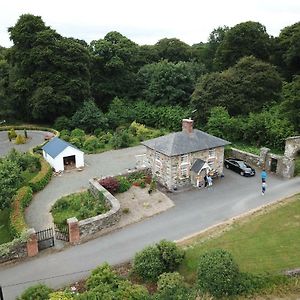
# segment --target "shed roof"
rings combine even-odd
[[[204,165],[205,163],[206,162],[200,159],[196,159],[196,160],[193,165],[192,164],[191,171],[192,171],[196,173],[198,173]]]
[[[223,146],[230,144],[231,143],[227,141],[204,132],[197,129],[194,129],[192,133],[188,133],[184,131],[177,132],[153,139],[142,142],[142,144],[149,148],[168,156],[175,156],[194,152],[218,147]]]
[[[53,158],[57,157],[58,155],[68,147],[71,147],[81,152],[83,152],[73,145],[57,137],[56,137],[52,139],[41,148],[49,155]]]

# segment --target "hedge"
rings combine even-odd
[[[51,178],[52,174],[52,169],[49,163],[47,163],[41,156],[40,161],[41,165],[41,169],[39,173],[33,178],[29,181],[29,185],[32,189],[34,193],[35,192],[42,190],[49,182]]]
[[[38,126],[32,125],[20,125],[12,126],[14,125],[11,125],[7,126],[0,126],[0,131],[8,131],[12,129],[19,130],[25,130],[23,129],[30,130],[47,131],[54,133],[56,136],[60,133],[59,132],[52,128]]]
[[[28,206],[31,201],[33,196],[33,192],[31,188],[27,186],[24,186],[18,190],[16,195],[14,197],[12,203],[10,215],[10,230],[14,237],[20,237],[23,231],[27,229],[27,227],[24,216],[24,209]]]

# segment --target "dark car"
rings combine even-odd
[[[243,176],[254,176],[255,174],[255,169],[250,166],[243,161],[243,160],[232,158],[227,158],[229,159],[225,159],[224,164],[227,169],[230,169],[238,173]]]

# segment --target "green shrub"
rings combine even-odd
[[[15,141],[16,144],[25,144],[26,142],[26,141],[25,137],[19,134],[18,134]]]
[[[84,138],[85,134],[84,130],[77,128],[75,128],[75,129],[71,131],[71,135],[72,139],[74,137],[80,138]]]
[[[94,152],[98,150],[99,149],[104,148],[104,143],[99,140],[96,136],[90,136],[84,141],[83,145],[83,149],[90,152]]]
[[[123,130],[123,131],[115,133],[110,141],[111,144],[114,149],[118,149],[128,147],[130,146],[133,140],[133,138],[131,134],[126,130]]]
[[[156,245],[159,250],[161,259],[164,265],[165,271],[166,272],[171,272],[175,271],[182,262],[184,258],[184,251],[177,246],[175,242],[165,240],[161,240],[160,242],[156,244]]]
[[[139,276],[144,280],[156,281],[157,280],[159,275],[165,272],[164,264],[163,263],[160,256],[160,252],[158,248],[155,246],[148,246],[141,251],[135,254],[132,271],[135,273]]]
[[[13,201],[11,206],[10,219],[10,230],[13,236],[16,237],[20,237],[22,233],[23,232],[27,229],[27,225],[25,221],[24,210],[29,204],[31,202],[33,193],[31,188],[27,186],[24,186],[18,190],[16,195],[14,196]]]
[[[25,153],[21,153],[14,149],[12,149],[6,157],[8,159],[12,161],[15,161],[21,169],[23,171],[27,170],[30,172],[35,172],[39,170],[40,170],[41,165],[40,162],[39,157],[35,155],[33,155],[27,152]]]
[[[41,190],[48,184],[51,179],[52,175],[52,169],[50,165],[42,158],[40,158],[40,162],[41,168],[40,172],[32,179],[29,182],[29,186],[32,188],[33,192],[36,192]]]
[[[45,300],[49,299],[49,295],[54,291],[52,289],[43,284],[37,284],[26,289],[18,299],[21,300]]]
[[[131,185],[131,184],[127,178],[123,176],[118,176],[117,178],[116,176],[117,182],[118,180],[119,186],[117,192],[120,193],[126,192],[126,191],[130,189]]]
[[[106,144],[110,143],[113,136],[112,133],[108,132],[107,133],[100,135],[99,140],[105,144]]]
[[[82,139],[78,137],[71,137],[69,141],[70,143],[78,148],[81,148],[83,143],[83,139]]]
[[[184,278],[177,272],[174,272],[170,273],[164,273],[159,276],[157,286],[159,291],[160,290],[173,289],[184,285]]]
[[[53,126],[56,130],[61,131],[65,129],[70,129],[72,128],[71,124],[71,120],[65,116],[62,116],[58,117],[55,121]]]
[[[58,292],[54,292],[50,294],[49,295],[49,300],[70,300],[74,299],[71,293],[72,292],[64,291],[56,291]]]
[[[199,259],[198,273],[198,277],[197,284],[200,291],[205,293],[208,292],[212,295],[216,297],[221,297],[236,294],[239,277],[240,272],[238,266],[234,261],[232,255],[224,250],[220,249],[216,249],[205,252]]]
[[[11,128],[9,132],[9,135],[11,139],[15,139],[17,136],[17,135],[14,128]]]

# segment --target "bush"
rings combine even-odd
[[[208,292],[212,295],[218,297],[227,296],[231,295],[236,294],[239,277],[239,270],[238,266],[234,261],[232,255],[224,250],[220,249],[215,249],[207,252],[202,255],[199,260],[198,275],[198,281],[197,281],[199,290],[203,292]]]
[[[109,177],[99,180],[99,184],[100,184],[107,190],[112,194],[114,194],[118,191],[119,187],[119,183],[117,179],[113,177]]]
[[[49,294],[53,292],[53,290],[45,285],[43,284],[39,284],[35,285],[26,289],[18,299],[21,300],[45,300],[49,299]]]
[[[85,133],[84,130],[77,128],[75,128],[75,129],[71,131],[71,137],[74,138],[74,137],[79,138],[83,138],[85,137]]]
[[[83,146],[84,150],[91,152],[94,152],[101,148],[104,148],[104,143],[100,141],[97,137],[93,136],[90,136],[84,141]]]
[[[110,143],[113,136],[110,132],[106,132],[108,133],[102,134],[99,138],[99,140],[105,144],[106,144]]]
[[[19,134],[18,134],[15,141],[16,144],[25,144],[26,142],[26,141],[25,137]]]
[[[11,139],[14,139],[18,136],[17,135],[14,128],[11,128],[9,131],[9,135]]]
[[[59,291],[57,292],[56,292],[49,294],[49,300],[70,300],[74,299],[71,293],[72,292],[63,291]]]
[[[165,240],[161,240],[158,244],[156,244],[158,249],[159,249],[161,259],[164,265],[166,273],[167,272],[171,272],[175,271],[182,262],[184,258],[184,251],[182,250],[173,242]]]
[[[32,188],[33,192],[36,192],[41,190],[48,184],[51,179],[52,175],[52,169],[50,165],[42,158],[40,158],[41,169],[39,173],[32,179],[29,182],[29,186]]]
[[[35,155],[33,155],[27,152],[28,153],[21,153],[17,151],[14,149],[12,149],[6,157],[8,159],[12,161],[15,161],[22,171],[28,170],[31,172],[35,172],[40,169],[41,165],[40,164],[39,157]]]
[[[25,221],[24,212],[24,210],[29,204],[31,202],[33,193],[31,188],[27,186],[24,186],[18,190],[16,195],[14,196],[11,208],[10,217],[10,228],[11,234],[15,237],[20,237],[22,233],[23,232],[27,229],[27,225]]]
[[[153,246],[150,246],[139,252],[135,256],[133,266],[133,271],[145,280],[151,280],[153,281],[157,280],[159,275],[166,272],[171,272],[175,270],[179,265],[182,261],[184,256],[184,252],[177,247],[175,243],[169,241],[163,240]]]
[[[56,130],[61,131],[65,129],[70,129],[72,128],[71,124],[71,120],[65,116],[62,116],[58,117],[55,121],[53,126]]]
[[[69,142],[73,145],[78,148],[81,148],[83,144],[83,140],[85,140],[77,137],[71,137],[69,140]]]
[[[158,282],[157,284],[158,290],[163,290],[172,289],[183,286],[184,278],[177,272],[173,272],[171,273],[164,273],[159,276]]]
[[[137,253],[136,254],[134,258],[133,267],[132,269],[134,273],[135,273],[139,276],[144,280],[156,281],[157,280],[159,275],[165,272],[165,269],[162,261],[160,255],[159,249],[155,246],[148,246],[141,251]]]
[[[126,130],[122,130],[124,131],[117,132],[115,133],[110,141],[111,144],[114,149],[118,149],[128,147],[130,146],[133,140],[133,136]]]
[[[131,185],[131,184],[127,178],[123,176],[119,176],[116,178],[119,184],[119,186],[117,192],[120,193],[126,192],[126,191],[130,189]]]

